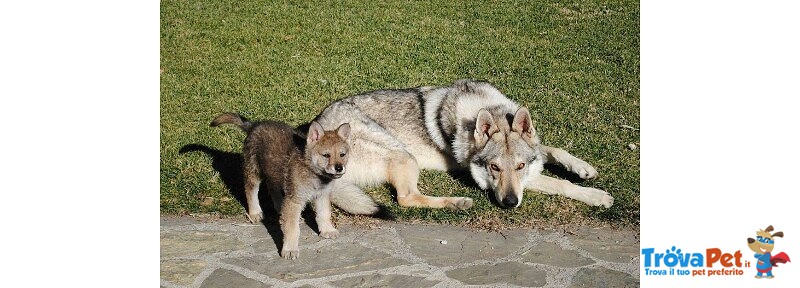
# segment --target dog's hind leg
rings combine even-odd
[[[473,199],[465,197],[434,197],[421,194],[417,187],[419,178],[420,169],[416,159],[397,138],[370,119],[364,119],[354,123],[360,123],[354,126],[350,137],[354,139],[350,153],[350,159],[348,165],[348,172],[344,175],[342,180],[362,186],[377,185],[388,181],[395,189],[397,193],[397,199],[400,206],[410,207],[468,209],[473,205]],[[334,187],[334,194],[342,194],[342,188],[353,191],[353,187]],[[339,201],[332,201],[341,208]]]
[[[598,173],[590,164],[570,154],[566,151],[559,148],[541,145],[541,149],[545,156],[545,163],[552,164],[557,164],[562,166],[566,169],[576,174],[583,179],[590,179],[596,177]]]
[[[259,191],[259,187],[261,183],[260,172],[258,168],[256,156],[254,155],[245,159],[244,168],[244,186],[247,205],[247,217],[251,223],[259,223],[263,218],[263,212],[260,205],[258,195]]]
[[[458,209],[467,209],[473,206],[473,199],[466,197],[434,197],[421,194],[417,187],[419,178],[419,168],[416,159],[409,153],[405,151],[392,151],[385,160],[387,167],[387,181],[392,184],[396,190],[398,203],[400,206],[409,207],[443,208]]]
[[[608,193],[602,190],[588,187],[584,187],[576,185],[568,181],[554,178],[542,175],[538,175],[527,183],[526,188],[539,191],[546,194],[557,195],[562,195],[585,203],[594,206],[602,206],[608,208],[613,204],[614,198]]]

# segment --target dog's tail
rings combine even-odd
[[[214,118],[210,124],[210,126],[214,127],[218,126],[222,124],[232,124],[236,125],[244,131],[248,133],[252,130],[254,124],[247,119],[235,113],[226,112],[228,113],[223,113]]]
[[[332,204],[350,214],[370,215],[374,217],[389,220],[395,219],[390,211],[385,207],[376,203],[370,196],[366,194],[358,187],[353,184],[349,183],[340,182],[331,193],[330,199]]]

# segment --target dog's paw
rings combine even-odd
[[[576,159],[575,163],[571,163],[567,168],[571,171],[577,175],[582,179],[591,179],[597,177],[598,173],[596,169],[586,162],[579,159]]]
[[[473,205],[473,199],[466,197],[455,197],[454,201],[447,204],[448,209],[459,210],[465,210],[471,208]]]
[[[299,248],[297,247],[290,248],[284,247],[281,251],[281,257],[286,258],[284,259],[294,260],[298,258],[299,256]]]
[[[592,197],[594,201],[594,203],[588,203],[595,206],[601,206],[606,208],[610,208],[613,205],[614,199],[608,192],[602,190],[596,189],[592,189],[594,194]]]
[[[250,223],[255,224],[260,223],[263,219],[264,218],[262,210],[257,212],[250,213],[249,212],[247,216]]]
[[[332,230],[322,231],[321,230],[319,235],[324,238],[329,239],[334,239],[338,237],[339,235],[339,231],[335,229]]]

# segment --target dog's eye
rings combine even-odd
[[[340,153],[340,157],[345,157],[346,153]]]
[[[326,153],[325,153],[321,155],[325,158],[330,158],[330,154]]]
[[[493,170],[499,172],[500,170],[500,168],[495,164],[491,164],[490,167]]]
[[[521,163],[517,166],[517,170],[520,170],[524,168],[525,167],[525,163]]]

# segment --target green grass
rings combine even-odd
[[[321,2],[311,4],[302,2],[268,3],[261,1],[202,1],[166,0],[161,2],[161,127],[160,200],[162,214],[213,213],[240,215],[245,211],[232,197],[209,153],[178,153],[185,145],[194,144],[225,152],[239,153],[244,135],[235,129],[210,128],[207,123],[220,112],[235,111],[254,119],[277,119],[296,125],[309,121],[331,101],[346,96],[382,88],[402,88],[426,85],[446,85],[459,78],[473,78],[491,81],[513,100],[529,107],[544,144],[561,147],[597,167],[600,177],[580,184],[610,191],[616,200],[611,209],[591,207],[565,197],[528,193],[519,209],[505,211],[492,205],[481,191],[464,185],[443,172],[423,171],[419,190],[428,195],[453,195],[474,197],[476,206],[466,211],[400,208],[393,200],[386,186],[367,190],[400,217],[401,221],[419,220],[453,223],[493,223],[498,225],[590,221],[639,226],[639,151],[627,148],[629,143],[639,144],[639,130],[620,128],[620,124],[639,128],[639,1],[545,1],[494,2],[482,5],[482,1],[421,3],[399,1]]]

